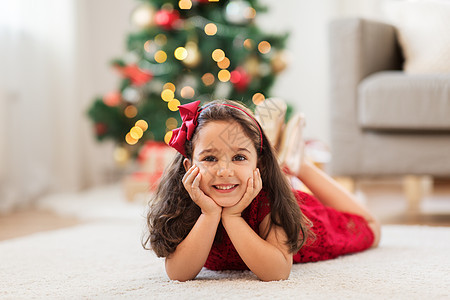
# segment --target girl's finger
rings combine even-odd
[[[258,190],[262,189],[262,180],[259,168],[257,168],[256,184],[256,189],[260,189]]]
[[[199,188],[201,177],[201,173],[198,172],[192,183],[192,187],[195,188]]]
[[[192,166],[184,176],[182,180],[182,181],[186,188],[186,186],[191,186],[194,179],[197,174],[198,170],[198,169],[195,165],[193,166]]]
[[[193,166],[192,165],[184,175],[182,179],[183,183],[185,181],[187,177],[191,174],[193,170]]]
[[[253,177],[250,177],[248,181],[247,188],[245,193],[243,197],[244,202],[245,201],[249,199],[247,198],[252,198],[253,188]]]

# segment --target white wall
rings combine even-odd
[[[121,77],[110,65],[111,59],[123,57],[126,52],[126,38],[132,28],[129,19],[131,11],[137,4],[137,0],[122,0],[118,1],[100,0],[77,0],[78,8],[79,39],[83,45],[79,50],[80,55],[79,60],[85,79],[80,83],[80,87],[83,91],[81,95],[86,111],[90,106],[94,98],[118,89]],[[98,143],[95,139],[91,123],[84,114],[85,120],[83,125],[91,135],[91,142],[87,143],[85,151],[89,153],[91,174],[102,173],[96,178],[88,178],[88,184],[98,184],[107,181],[112,181],[116,179],[117,168],[113,158],[114,142]]]
[[[259,16],[259,24],[268,31],[275,31],[280,32],[287,31],[291,32],[287,48],[289,50],[291,59],[289,67],[281,74],[272,92],[276,96],[280,97],[291,103],[297,110],[305,113],[307,124],[305,131],[306,138],[316,138],[328,142],[328,117],[329,113],[327,100],[328,90],[328,57],[327,26],[328,22],[337,11],[336,0],[306,1],[296,1],[284,0],[276,1],[264,0],[263,3],[269,7],[268,12]]]

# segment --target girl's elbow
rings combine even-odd
[[[290,272],[287,274],[280,274],[269,276],[263,276],[259,277],[260,280],[265,282],[276,281],[280,281],[287,280],[289,278]]]
[[[174,272],[166,269],[166,273],[170,280],[184,282],[195,279],[196,275],[196,274],[192,276],[191,274],[183,274],[178,272]]]
[[[291,265],[290,267],[283,270],[279,270],[275,272],[271,272],[267,274],[260,274],[262,275],[257,277],[262,281],[266,282],[273,281],[279,281],[286,280],[289,278],[291,271]]]
[[[190,277],[176,276],[172,276],[168,274],[169,279],[174,281],[185,282],[193,279],[196,277]]]
[[[171,266],[167,259],[166,258],[166,262],[165,267],[166,273],[170,280],[178,281],[183,282],[190,280],[195,279],[198,273],[192,272],[188,272],[187,273],[185,269],[179,270],[181,269],[174,267],[176,266]]]

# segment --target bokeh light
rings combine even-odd
[[[138,139],[142,138],[143,134],[143,132],[142,128],[138,127],[139,126],[134,126],[130,131],[130,136],[133,138],[138,140]]]
[[[254,45],[254,43],[252,39],[246,39],[243,44],[246,49],[249,50],[253,49]]]
[[[225,56],[222,60],[217,63],[218,67],[222,69],[225,69],[229,67],[230,65],[230,60],[226,57]]]
[[[227,70],[223,70],[219,71],[218,75],[218,79],[222,82],[226,82],[230,80],[231,75],[229,71]]]
[[[161,63],[165,62],[167,58],[167,55],[164,51],[160,50],[155,53],[154,58],[156,62]]]
[[[265,96],[261,93],[255,93],[252,98],[252,101],[255,105],[259,105],[261,103],[265,100]]]
[[[211,73],[205,73],[202,77],[202,79],[201,77],[203,83],[207,86],[209,86],[213,84],[215,80],[215,78],[213,74]]]
[[[179,60],[183,60],[187,57],[188,53],[186,49],[187,48],[182,47],[178,47],[174,52],[174,54],[175,58]]]
[[[170,101],[169,100],[168,106],[169,110],[173,111],[177,111],[178,110],[178,106],[181,104],[179,100],[175,99],[174,99]]]
[[[225,58],[225,54],[223,50],[219,49],[215,49],[212,53],[212,57],[214,61],[219,62]]]
[[[161,34],[156,35],[154,39],[155,43],[160,46],[164,46],[167,42],[167,38],[166,35],[161,33]]]
[[[180,0],[178,4],[180,9],[182,9],[186,10],[191,9],[192,5],[192,2],[189,0]]]
[[[129,105],[125,108],[124,112],[125,116],[129,118],[134,118],[137,114],[138,110],[137,109],[134,105]]]
[[[148,123],[144,120],[140,119],[142,120],[138,120],[135,124],[135,126],[141,127],[140,128],[144,131],[146,131],[148,128]]]
[[[209,24],[205,25],[204,30],[207,35],[212,36],[216,34],[218,29],[216,25],[213,23],[207,23]]]
[[[245,17],[248,19],[254,19],[256,16],[256,10],[252,7],[250,7],[246,9],[245,13]]]
[[[181,96],[182,97],[186,99],[190,99],[194,97],[195,93],[194,89],[193,88],[189,86],[186,86],[182,88],[180,92]]]
[[[165,135],[164,140],[166,144],[170,144],[169,143],[172,137],[173,133],[172,131],[168,131]]]
[[[163,90],[168,89],[172,91],[175,92],[176,88],[174,84],[170,82],[168,82],[164,84],[163,89],[165,89]]]
[[[174,99],[174,92],[172,90],[168,89],[164,89],[161,93],[161,97],[164,101],[168,102]]]
[[[125,138],[126,142],[130,145],[133,145],[137,143],[138,141],[138,139],[133,138],[130,133],[127,133],[126,137]]]
[[[263,41],[258,44],[258,49],[261,53],[266,54],[270,52],[271,48],[271,47],[270,43],[266,41]]]
[[[170,130],[177,128],[178,124],[178,122],[175,118],[171,117],[167,119],[165,125],[166,123],[166,127]]]

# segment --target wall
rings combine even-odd
[[[282,98],[293,104],[296,109],[305,113],[307,122],[305,133],[306,138],[316,138],[328,142],[328,134],[328,56],[327,25],[330,19],[335,15],[338,8],[336,5],[337,1],[328,0],[314,1],[291,1],[287,0],[277,1],[264,0],[263,3],[269,7],[268,13],[260,16],[258,22],[265,30],[286,31],[292,32],[287,47],[290,52],[291,60],[289,67],[280,76],[273,90],[273,94]]]

